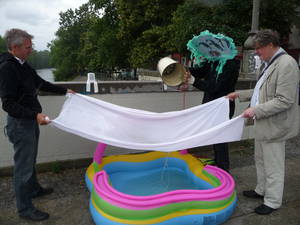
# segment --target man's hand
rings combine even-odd
[[[254,118],[255,116],[255,112],[253,107],[249,107],[251,108],[247,108],[243,113],[242,116],[246,118]]]
[[[184,74],[183,79],[183,83],[187,84],[191,76],[191,73],[188,71],[187,70]]]
[[[182,83],[179,88],[180,91],[187,91],[189,87],[190,86],[186,83]]]
[[[40,113],[38,113],[36,117],[37,121],[39,125],[46,125],[50,123],[50,120],[48,116],[44,114]]]
[[[238,96],[239,98],[239,96],[238,92],[232,92],[230,93],[225,97],[228,98],[232,101],[236,99]]]

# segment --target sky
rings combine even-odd
[[[0,0],[0,34],[2,38],[6,31],[12,28],[18,28],[26,31],[30,34],[34,36],[33,43],[35,49],[39,51],[48,49],[46,44],[50,42],[55,38],[55,33],[59,27],[59,12],[64,12],[68,9],[72,8],[73,9],[78,8],[83,4],[88,2],[88,0]]]

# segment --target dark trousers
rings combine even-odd
[[[220,168],[228,171],[230,167],[229,152],[228,143],[221,143],[219,144],[215,144],[213,145],[214,153],[214,158],[216,165]],[[229,113],[229,118],[231,119],[233,117],[235,108],[235,103],[234,101],[230,101],[229,104],[230,108]]]
[[[35,167],[38,150],[39,134],[39,127],[36,120],[20,119],[8,116],[7,121],[7,125],[6,129],[9,140],[13,145],[14,151],[14,184],[16,199],[17,208],[20,215],[25,215],[31,211],[34,207],[32,203],[32,195],[42,189],[37,180]]]
[[[216,165],[220,168],[225,170],[229,170],[230,166],[229,158],[228,145],[227,143],[222,143],[218,144],[215,144],[213,145],[215,161]]]

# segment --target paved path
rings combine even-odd
[[[287,143],[286,160],[286,183],[282,208],[267,216],[256,215],[253,211],[255,207],[261,204],[261,200],[252,200],[247,199],[240,194],[243,190],[253,188],[256,180],[255,169],[253,162],[253,145],[250,141],[241,145],[232,147],[230,152],[232,165],[231,173],[236,182],[238,197],[238,205],[233,215],[224,225],[300,225],[300,148],[299,137],[291,140]],[[53,186],[56,190],[52,195],[39,199],[34,200],[34,204],[40,209],[44,210],[50,213],[49,220],[42,222],[28,222],[17,217],[15,212],[13,192],[12,190],[11,177],[0,177],[0,225],[25,225],[29,224],[54,225],[92,225],[94,224],[91,218],[88,207],[89,194],[85,186],[84,179],[85,168],[83,169],[72,169],[61,171],[58,173],[49,172],[38,175],[42,184]],[[194,151],[196,155],[205,156],[210,156],[211,152],[209,151],[198,152]]]

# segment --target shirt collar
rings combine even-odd
[[[285,52],[285,50],[284,49],[280,47],[276,52],[271,58],[267,63],[266,61],[267,64],[272,61],[273,58],[277,56],[276,55],[280,54],[281,52]]]
[[[18,62],[22,65],[25,63],[25,60],[23,60],[15,56],[14,55],[15,60],[16,58]]]

